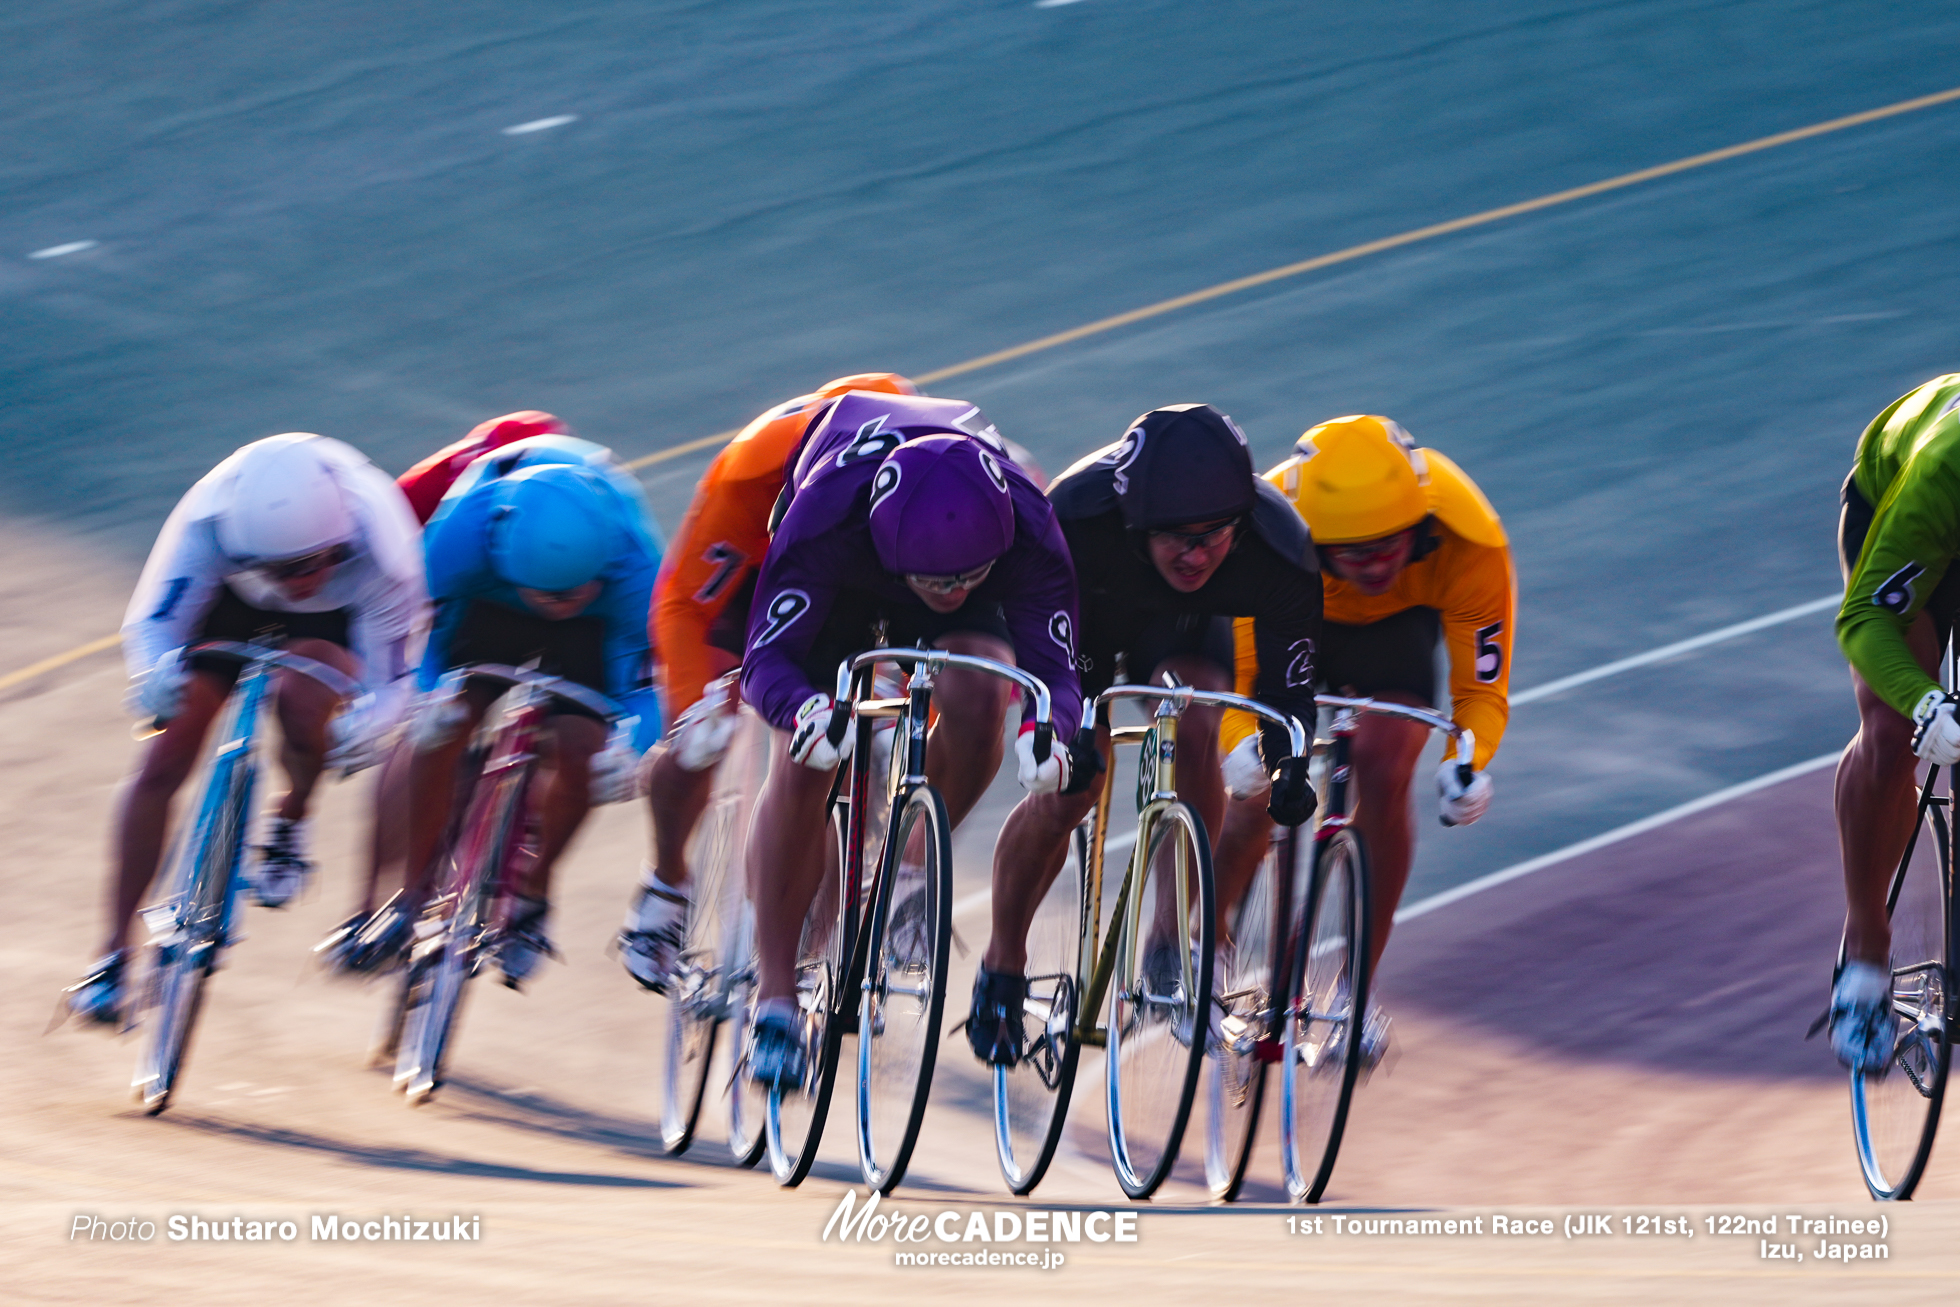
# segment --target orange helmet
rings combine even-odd
[[[820,398],[828,398],[854,391],[866,391],[902,395],[915,395],[919,393],[913,382],[899,374],[887,372],[871,372],[841,377],[827,383],[815,393]]]

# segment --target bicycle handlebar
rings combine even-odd
[[[1455,742],[1461,779],[1468,783],[1475,744],[1472,731],[1433,711],[1369,698],[1352,698],[1329,695],[1316,695],[1316,703],[1320,706],[1359,712],[1402,717],[1444,732]]]
[[[1029,693],[1034,698],[1036,730],[1034,744],[1035,762],[1045,762],[1051,754],[1053,737],[1051,693],[1041,680],[1016,667],[987,658],[944,650],[915,647],[911,648],[881,648],[864,651],[840,663],[835,708],[828,738],[833,745],[840,743],[849,720],[852,702],[851,681],[858,671],[880,661],[912,665],[923,663],[928,676],[935,676],[948,666],[977,671],[1010,681]]]
[[[529,687],[551,696],[583,707],[599,715],[610,724],[621,720],[626,714],[610,699],[586,686],[532,669],[480,662],[453,669],[443,674],[439,688],[453,694],[467,680],[480,678]]]
[[[353,698],[361,692],[360,684],[329,665],[273,647],[230,641],[211,641],[189,646],[184,650],[183,661],[198,656],[213,656],[232,659],[242,664],[264,663],[278,666],[313,679],[344,700]]]
[[[1184,685],[1159,686],[1143,685],[1121,685],[1111,687],[1096,698],[1098,714],[1106,714],[1106,705],[1122,699],[1174,701],[1176,713],[1194,705],[1233,708],[1247,712],[1287,731],[1291,756],[1305,756],[1308,748],[1308,735],[1296,718],[1273,709],[1256,700],[1230,692],[1203,690]]]

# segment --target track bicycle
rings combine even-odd
[[[1210,842],[1201,817],[1176,791],[1177,720],[1192,706],[1239,708],[1285,730],[1294,756],[1305,753],[1308,737],[1298,722],[1247,697],[1184,686],[1167,677],[1165,686],[1123,685],[1106,690],[1095,702],[1095,723],[1111,745],[1139,744],[1138,823],[1129,863],[1103,935],[1101,919],[1114,773],[1112,766],[1091,816],[1075,834],[1076,877],[1060,874],[1037,909],[1029,940],[1024,1056],[1015,1066],[992,1069],[996,1148],[1003,1175],[1015,1194],[1029,1193],[1043,1176],[1059,1143],[1083,1045],[1105,1047],[1108,1142],[1117,1179],[1129,1198],[1146,1199],[1162,1184],[1177,1159],[1208,1048],[1219,1066],[1220,1155],[1230,1152],[1229,1137],[1250,1140],[1258,1101],[1246,1093],[1251,1062],[1278,970],[1268,942],[1262,970],[1257,941],[1242,936],[1225,971],[1232,987],[1214,987],[1217,924]],[[1111,708],[1125,699],[1153,706],[1148,726],[1110,726]],[[1096,1019],[1107,999],[1106,1020]]]
[[[336,669],[269,644],[216,641],[190,646],[183,657],[216,658],[237,662],[242,670],[217,725],[217,744],[197,800],[195,821],[178,836],[162,898],[140,910],[150,937],[150,960],[143,1006],[153,1013],[133,1081],[136,1097],[151,1116],[165,1110],[177,1085],[200,1010],[204,985],[234,938],[234,916],[242,879],[240,872],[258,767],[255,745],[276,668],[314,679],[346,702],[360,687]]]
[[[1452,740],[1459,777],[1467,784],[1472,774],[1474,734],[1434,711],[1373,699],[1320,695],[1316,704],[1333,712],[1329,740],[1315,742],[1327,765],[1304,895],[1297,910],[1286,916],[1286,1002],[1272,1012],[1272,1023],[1257,1052],[1261,1066],[1254,1098],[1263,1092],[1264,1065],[1277,1064],[1281,1070],[1279,1131],[1283,1176],[1288,1193],[1295,1201],[1317,1203],[1331,1178],[1363,1060],[1362,1045],[1371,982],[1371,889],[1365,845],[1353,822],[1351,795],[1353,741],[1366,714],[1400,717],[1445,733]]]
[[[525,843],[531,783],[538,761],[535,744],[553,700],[578,706],[612,724],[622,719],[620,710],[604,696],[584,686],[528,668],[476,663],[444,674],[438,694],[458,694],[467,682],[484,682],[509,686],[495,715],[487,714],[466,767],[476,778],[457,832],[439,857],[437,881],[416,922],[414,941],[380,1057],[394,1056],[394,1083],[412,1107],[429,1101],[440,1086],[467,982],[497,953],[507,930],[514,866]]]
[[[924,773],[934,681],[948,667],[976,671],[1011,681],[1034,700],[1035,758],[1044,762],[1052,746],[1051,703],[1046,686],[1020,669],[985,658],[926,648],[875,648],[840,664],[831,739],[841,741],[845,728],[857,731],[848,771],[833,802],[839,841],[837,874],[814,898],[799,950],[797,992],[807,1067],[802,1085],[764,1090],[767,1149],[773,1171],[783,1185],[799,1184],[815,1161],[847,1031],[857,1035],[857,1141],[861,1171],[869,1187],[887,1194],[901,1181],[914,1149],[930,1092],[944,1005],[951,922],[951,829],[944,803]],[[875,698],[874,664],[910,667],[902,697]],[[897,724],[889,763],[880,769],[873,737],[885,719]],[[872,830],[877,808],[890,805],[883,832]]]
[[[728,1089],[743,1043],[756,975],[754,915],[747,889],[746,849],[753,808],[769,767],[772,736],[765,721],[746,705],[737,705],[738,721],[726,752],[718,763],[711,793],[686,850],[691,902],[685,938],[669,985],[662,1081],[662,1136],[669,1153],[682,1154],[692,1142],[707,1092],[721,1025],[731,1024]],[[754,1166],[763,1148],[762,1122],[748,1094],[729,1093],[729,1148],[738,1165]],[[732,693],[739,672],[723,678]]]
[[[1937,1132],[1951,1061],[1950,1026],[1955,1013],[1953,970],[1954,915],[1953,768],[1946,768],[1946,794],[1935,793],[1943,768],[1931,764],[1919,794],[1913,833],[1888,886],[1887,905],[1891,938],[1892,1005],[1896,1035],[1893,1057],[1875,1073],[1849,1073],[1854,1139],[1864,1179],[1873,1198],[1881,1200],[1909,1200],[1924,1173]],[[1960,649],[1950,645],[1945,657],[1948,687],[1960,682]],[[1810,1030],[1813,1035],[1828,1023],[1828,1010]],[[1837,965],[1846,961],[1842,943]],[[1929,833],[1928,847],[1921,844],[1921,835]]]

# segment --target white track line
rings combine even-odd
[[[1471,881],[1400,908],[1393,921],[1401,923],[1496,886],[1581,855],[1627,839],[1836,762],[1842,753],[1840,749],[1741,783]]]
[[[1545,698],[1581,684],[1645,665],[1837,606],[1842,602],[1842,594],[1833,594],[1818,599],[1612,662],[1511,695],[1509,701],[1514,706]]]

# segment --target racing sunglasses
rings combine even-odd
[[[299,557],[260,565],[260,570],[273,580],[279,581],[290,580],[316,573],[326,568],[345,562],[351,553],[350,547],[343,543]]]
[[[905,574],[905,580],[919,590],[929,593],[942,595],[975,588],[983,582],[990,572],[994,562],[990,561],[983,565],[963,573],[949,575]]]
[[[1175,542],[1179,555],[1213,548],[1223,544],[1229,534],[1239,525],[1240,519],[1235,518],[1200,532],[1187,532],[1159,529],[1150,530],[1147,534],[1152,538]]]

